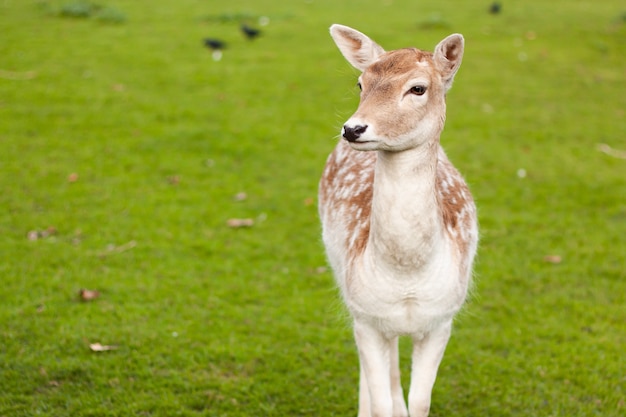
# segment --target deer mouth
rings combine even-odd
[[[344,136],[344,140],[351,144],[360,144],[371,143],[376,142],[373,140],[369,140],[353,139],[345,138]]]
[[[368,151],[377,150],[378,148],[378,143],[380,142],[373,140],[356,140],[354,141],[347,141],[350,147],[355,150],[360,151]]]

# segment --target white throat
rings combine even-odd
[[[393,265],[394,270],[405,269],[414,271],[426,267],[426,263],[432,259],[432,253],[437,252],[442,241],[439,211],[435,188],[436,179],[438,140],[419,147],[401,152],[391,152],[379,151],[375,172],[370,235],[366,251],[382,266],[386,264]]]

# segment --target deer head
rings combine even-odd
[[[445,121],[445,95],[452,85],[454,77],[461,63],[464,46],[464,38],[459,34],[450,35],[439,43],[432,53],[413,48],[408,48],[387,52],[367,36],[349,27],[336,24],[330,27],[331,35],[346,60],[362,73],[357,84],[361,90],[360,103],[357,110],[343,126],[342,135],[354,149],[365,150],[401,151],[417,147],[425,143],[438,139]]]

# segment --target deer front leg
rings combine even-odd
[[[391,389],[393,405],[393,417],[408,417],[408,412],[404,398],[401,382],[400,363],[398,346],[399,338],[395,337],[392,342],[391,350],[390,367]]]
[[[408,417],[408,412],[405,401],[401,384],[399,362],[398,339],[397,337],[391,342],[390,359],[390,373],[391,391],[393,406],[393,417]],[[369,391],[362,364],[360,365],[359,405],[359,417],[365,416],[370,417],[370,400]]]
[[[393,415],[393,403],[391,389],[390,367],[391,361],[392,340],[388,339],[378,330],[366,323],[355,320],[354,329],[355,338],[358,349],[360,364],[359,417],[389,417]]]
[[[362,360],[360,360],[360,366],[359,389],[359,400],[358,417],[371,417],[370,404],[370,400],[369,389],[366,378]]]
[[[421,338],[414,338],[413,344],[411,379],[409,394],[409,413],[411,417],[427,417],[429,413],[432,389],[437,375],[438,368],[442,358],[451,333],[451,321],[427,334]]]

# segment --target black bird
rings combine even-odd
[[[241,30],[248,39],[251,40],[255,38],[261,34],[261,30],[253,28],[245,24],[241,24]]]
[[[491,4],[489,11],[492,14],[496,14],[500,13],[501,9],[501,5],[499,2],[495,2]]]
[[[226,44],[222,41],[218,39],[211,38],[208,38],[204,39],[204,45],[214,51],[219,50],[226,48]]]

